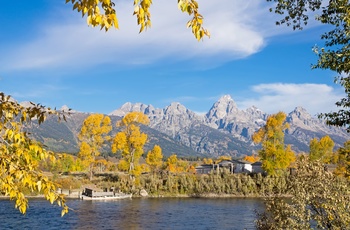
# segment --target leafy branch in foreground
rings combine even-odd
[[[57,110],[52,110],[41,105],[32,103],[30,107],[25,107],[13,100],[10,96],[6,96],[4,93],[0,92],[0,193],[9,196],[11,200],[15,200],[15,206],[21,213],[25,214],[28,206],[28,201],[24,194],[24,190],[28,189],[33,192],[39,192],[43,194],[45,198],[52,203],[56,202],[62,209],[61,216],[68,212],[68,208],[65,203],[64,194],[57,194],[55,184],[38,169],[40,160],[49,158],[54,161],[53,154],[45,150],[40,143],[36,142],[29,137],[27,132],[23,131],[23,125],[34,119],[40,124],[44,121],[47,115],[53,114],[58,115],[58,119],[65,119],[65,114],[60,114]]]
[[[321,161],[310,161],[307,157],[303,156],[297,160],[296,164],[295,173],[291,176],[288,190],[291,198],[285,198],[275,197],[266,201],[266,211],[260,214],[256,224],[258,229],[310,229],[314,228],[325,229],[347,229],[350,224],[350,195],[349,182],[344,178],[336,176],[327,170]]]
[[[344,127],[350,132],[350,73],[350,2],[346,0],[300,0],[296,1],[292,0],[266,0],[269,2],[276,2],[276,5],[269,10],[278,14],[283,15],[282,19],[276,22],[277,25],[284,24],[291,26],[295,29],[302,29],[309,22],[311,13],[315,15],[315,20],[327,26],[326,28],[328,31],[321,35],[321,39],[325,41],[325,47],[321,48],[317,46],[314,47],[314,51],[318,57],[318,62],[311,67],[314,69],[327,69],[336,72],[335,82],[343,87],[345,92],[345,97],[335,103],[339,110],[335,112],[323,113],[318,116],[324,118],[328,125]]]
[[[87,24],[93,26],[100,26],[101,30],[104,29],[107,31],[112,27],[119,29],[119,23],[117,17],[114,1],[110,0],[66,0],[66,3],[70,3],[73,4],[73,10],[76,10],[81,13],[83,18],[87,14]],[[193,17],[188,21],[187,26],[192,28],[192,32],[197,40],[201,40],[205,36],[210,37],[210,33],[207,29],[203,28],[203,16],[199,13],[198,8],[198,4],[196,0],[178,0],[178,5],[179,9],[183,12],[187,12],[189,16]],[[140,27],[140,33],[146,29],[151,27],[151,17],[150,8],[153,0],[134,0],[134,10],[133,14],[137,16],[137,23]]]

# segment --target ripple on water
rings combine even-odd
[[[254,198],[174,198],[150,198],[146,199],[136,198],[131,199],[110,201],[92,201],[68,200],[68,206],[75,210],[60,218],[60,207],[50,205],[47,201],[40,199],[32,199],[29,203],[30,205],[26,215],[22,215],[14,207],[14,203],[7,200],[0,200],[0,229],[85,229],[162,229],[238,229],[255,229],[254,221],[256,217],[255,210],[261,211],[264,207],[262,199]]]

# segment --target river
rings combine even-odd
[[[72,210],[63,217],[60,217],[60,208],[56,206],[50,205],[48,201],[41,199],[30,199],[29,203],[29,207],[26,215],[20,214],[18,210],[14,209],[14,202],[6,200],[0,200],[0,229],[77,229],[136,229],[134,230],[143,229],[189,229],[193,230],[202,229],[255,229],[254,221],[256,217],[255,211],[262,211],[264,208],[263,200],[258,198],[134,198],[132,199],[109,201],[83,201],[76,199],[71,199],[67,200],[67,204]]]

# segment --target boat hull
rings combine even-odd
[[[132,198],[132,194],[116,194],[112,196],[100,196],[92,197],[84,195],[80,195],[80,199],[85,200],[112,200],[125,199]]]

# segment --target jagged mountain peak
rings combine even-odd
[[[299,106],[295,107],[295,108],[292,112],[307,113],[308,113],[306,109],[301,106]]]
[[[254,105],[250,107],[246,110],[258,111],[261,111],[259,108]]]
[[[293,119],[298,118],[296,119],[300,119],[307,120],[312,119],[312,115],[304,108],[300,106],[296,107],[293,111],[289,113],[289,116]]]
[[[178,102],[173,102],[168,106],[164,109],[165,114],[166,113],[187,113],[189,111],[185,106]]]
[[[237,106],[235,102],[230,95],[225,95],[220,98],[219,99],[216,103],[214,103],[213,107],[218,107],[216,108],[224,109],[228,110],[233,108],[237,109]]]
[[[61,111],[68,112],[69,111],[69,107],[67,105],[63,105],[60,109]]]
[[[31,102],[27,101],[22,101],[24,102],[20,102],[20,105],[26,108],[33,106]]]
[[[178,117],[175,119],[179,119],[180,124],[181,123],[184,122],[191,123],[191,122],[199,120],[204,121],[202,116],[201,116],[190,110],[185,107],[185,106],[178,102],[174,102],[170,104],[170,105],[163,109],[164,113],[164,116],[168,118],[171,117]]]
[[[218,102],[229,102],[234,101],[231,96],[227,94],[228,95],[223,95],[223,96],[219,98]]]
[[[167,107],[178,108],[187,108],[179,102],[173,102]]]
[[[236,104],[230,95],[224,95],[216,102],[213,105],[209,111],[205,116],[205,118],[210,127],[216,128],[222,126],[224,118],[225,119],[229,119],[236,115],[240,116],[241,112],[238,108]]]
[[[248,108],[244,111],[247,113],[252,114],[265,114],[265,112],[264,112],[260,109],[255,106],[252,106]]]
[[[322,133],[326,133],[330,135],[332,135],[332,134],[341,136],[345,137],[348,136],[344,133],[338,131],[340,130],[334,130],[334,127],[328,127],[325,123],[325,121],[314,117],[310,114],[309,114],[305,108],[298,106],[300,107],[296,107],[293,111],[289,113],[286,120],[291,126],[292,127],[288,130],[291,132],[297,131],[298,129],[302,129],[310,131],[317,133],[317,132]]]
[[[70,114],[77,113],[79,112],[75,110],[73,110],[66,105],[63,105],[59,110],[63,112],[70,113]]]
[[[148,114],[154,111],[154,107],[152,105],[148,105],[141,103],[136,103],[132,104],[131,102],[126,102],[126,103],[122,105],[119,109],[113,111],[108,115],[121,116],[121,117],[124,116],[128,113],[131,112],[142,112],[146,114]]]
[[[263,125],[266,121],[268,114],[264,112],[255,106],[253,106],[248,108],[243,112],[245,112],[245,116],[248,120],[252,121],[256,124],[261,125]]]

